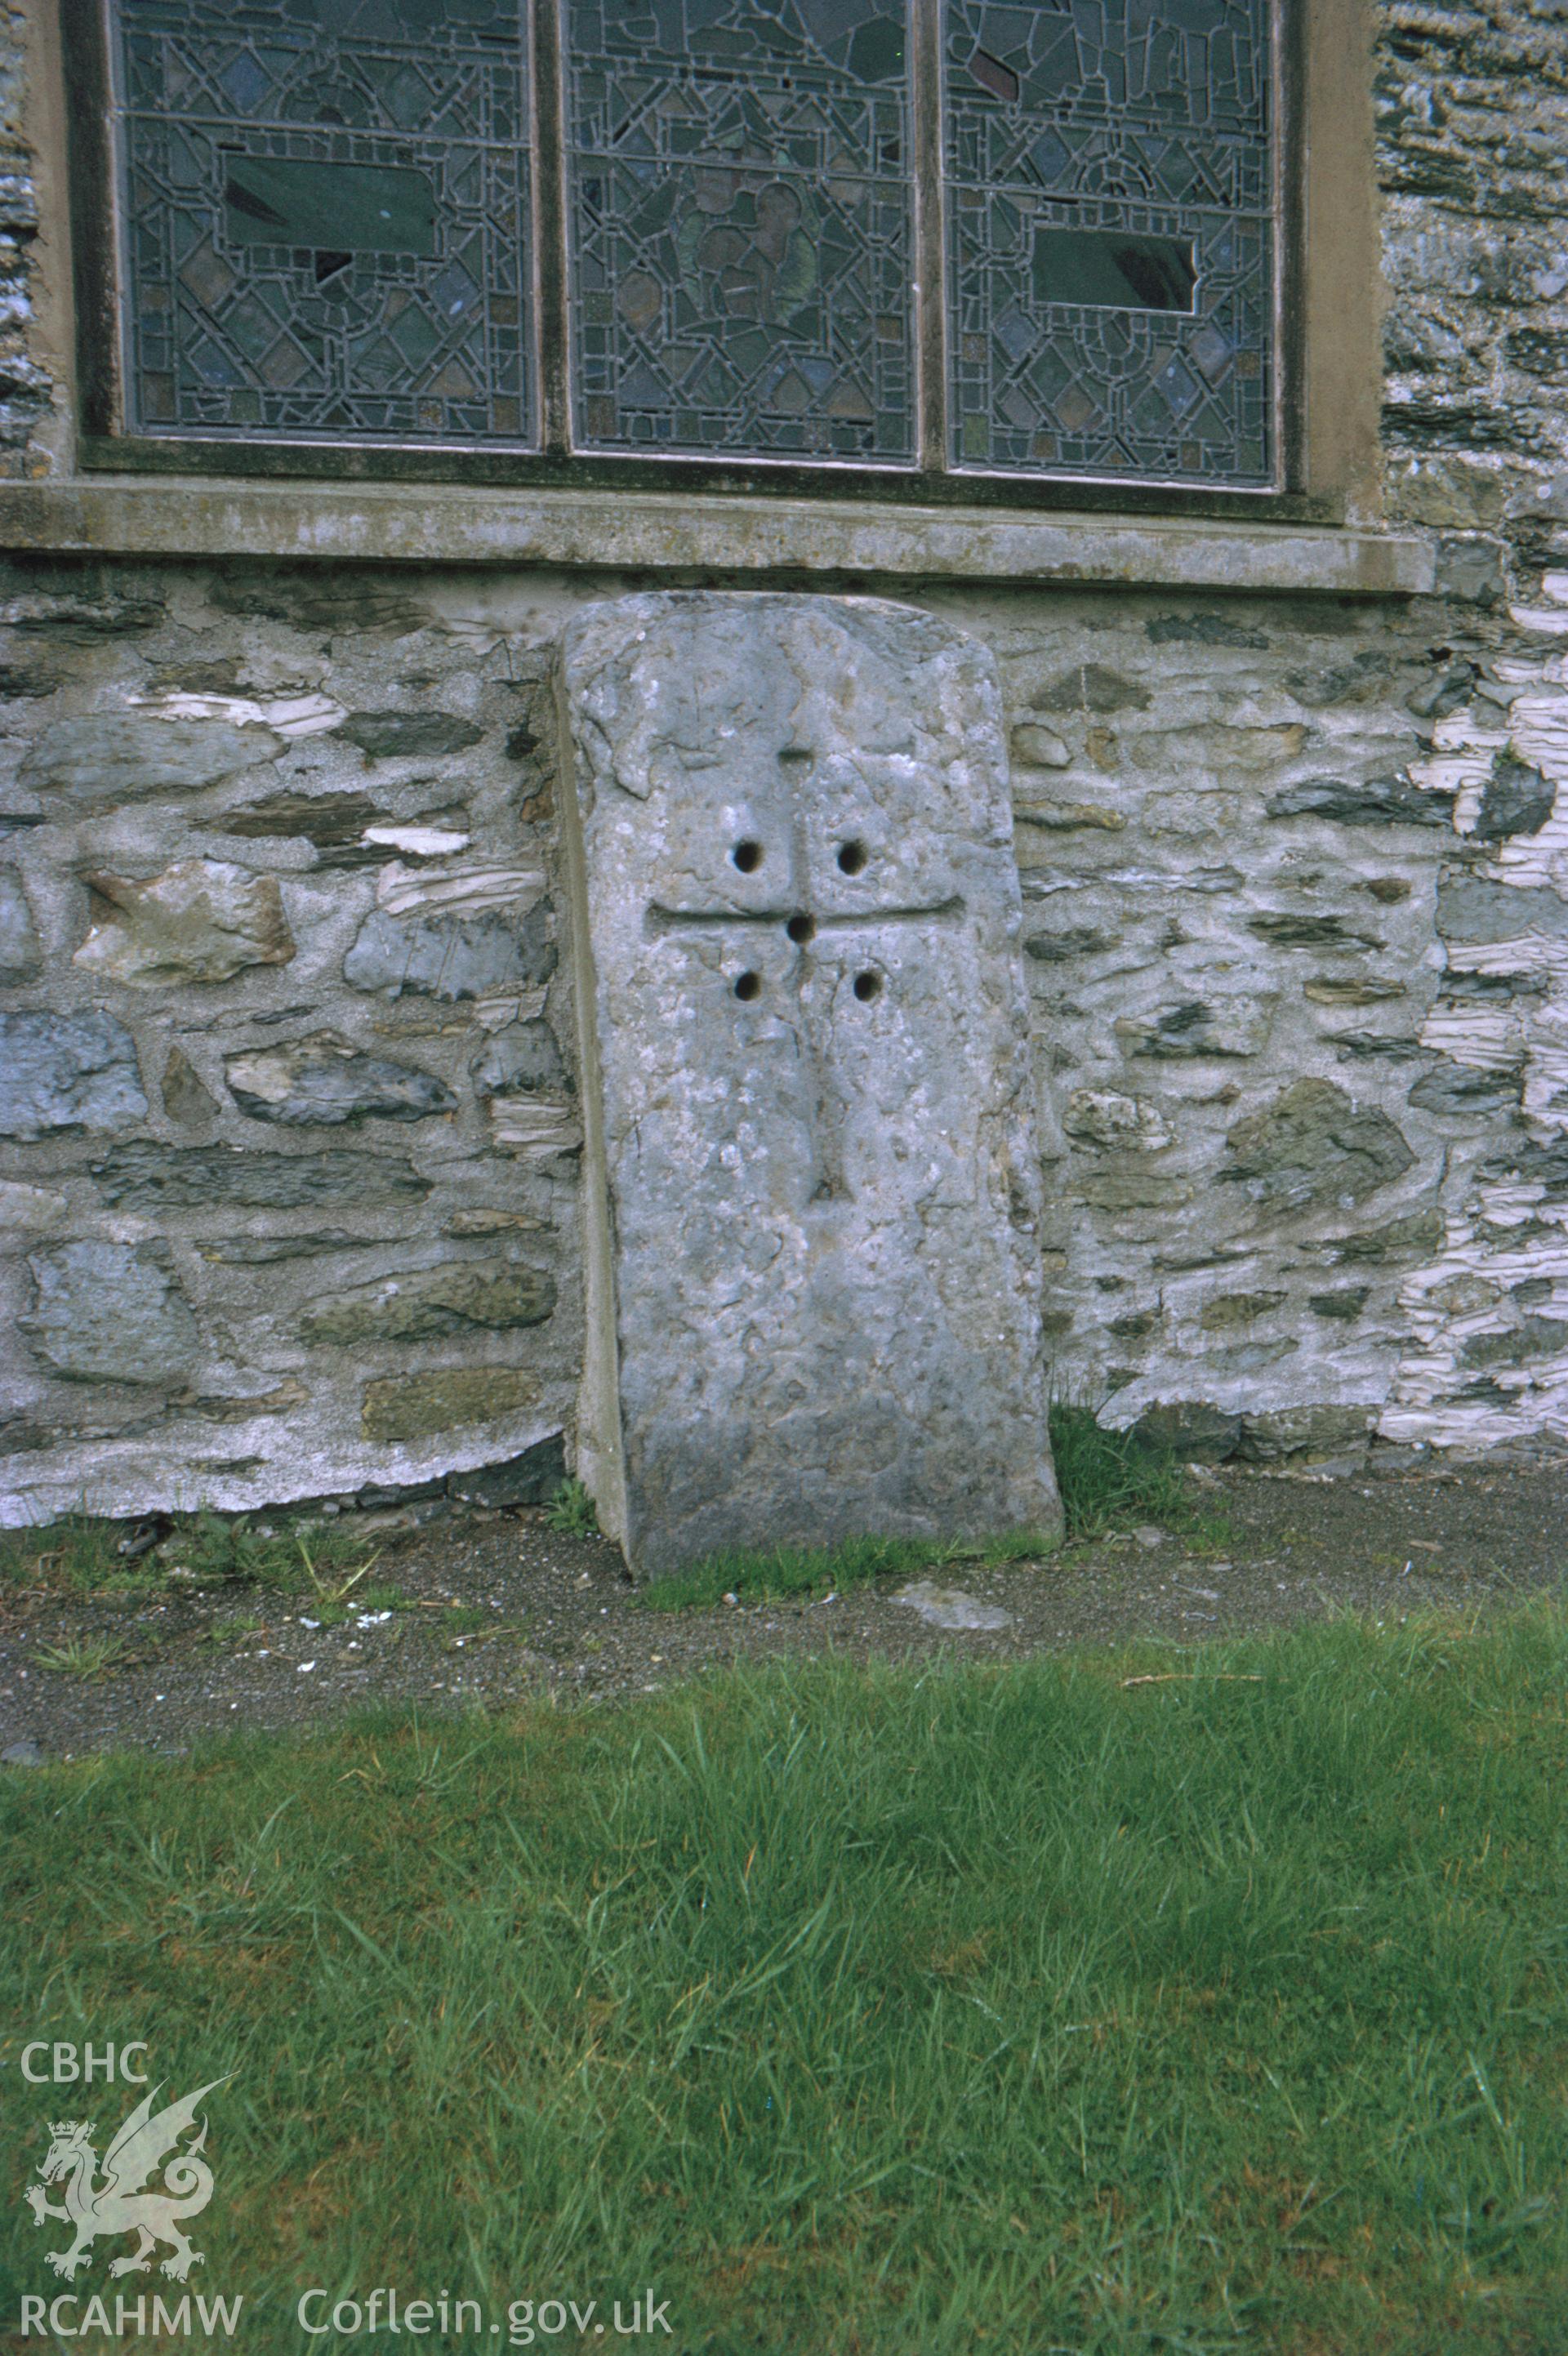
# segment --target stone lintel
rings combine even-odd
[[[134,558],[231,557],[691,572],[937,578],[1236,592],[1405,596],[1433,590],[1435,554],[1427,539],[1351,528],[918,507],[841,500],[407,485],[256,484],[150,477],[88,478],[0,487],[0,549]]]

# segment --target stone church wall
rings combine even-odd
[[[1046,1263],[1056,1381],[1201,1453],[1343,1455],[1366,1442],[1535,1450],[1568,1434],[1568,433],[1564,50],[1560,16],[1516,1],[1487,10],[1402,5],[1384,12],[1378,85],[1388,303],[1388,519],[1431,535],[1438,592],[1414,599],[789,579],[913,599],[987,640],[1007,690],[1048,1204]],[[360,1493],[452,1480],[491,1495],[538,1494],[569,1448],[582,1348],[572,1008],[556,850],[552,663],[564,618],[584,601],[650,583],[583,571],[263,562],[234,551],[212,564],[13,557],[0,585],[0,1517]],[[69,465],[69,422],[30,310],[40,290],[13,11],[0,22],[0,474],[41,480]]]

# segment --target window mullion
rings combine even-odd
[[[537,318],[542,445],[546,454],[561,455],[571,450],[569,274],[567,262],[564,95],[562,0],[532,0],[534,43],[535,251],[532,268],[532,294]]]
[[[914,145],[913,167],[918,299],[917,313],[919,458],[922,471],[943,472],[948,466],[946,261],[942,177],[943,157],[941,66],[942,0],[910,0],[913,35],[911,108]]]

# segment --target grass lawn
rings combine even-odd
[[[1258,2350],[1308,2355],[1557,2351],[1568,2336],[1568,1615],[1539,1605],[1483,1625],[1336,1622],[1269,1641],[921,1672],[822,1665],[719,1676],[613,1711],[528,1709],[507,1720],[373,1723],[313,1740],[236,1740],[180,1760],[122,1756],[0,1776],[5,2186],[0,2191],[0,2334],[16,2328],[22,2297],[61,2292],[21,2196],[57,2116],[91,2116],[101,2153],[136,2090],[24,2084],[17,2063],[27,2040],[145,2040],[167,2095],[234,2073],[206,2104],[216,2195],[189,2232],[208,2257],[187,2288],[245,2296],[240,2347],[408,2350],[409,2338],[303,2334],[299,2293],[477,2300],[482,2320],[438,2344],[581,2346],[510,2303],[659,2300],[672,2329],[585,2343],[832,2356]],[[71,2290],[177,2295],[157,2275],[106,2281],[113,2242]]]

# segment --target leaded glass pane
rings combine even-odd
[[[964,468],[1249,486],[1268,484],[1273,475],[1273,255],[1270,0],[944,0],[951,462]]]
[[[579,447],[900,463],[915,456],[912,217],[907,0],[565,0],[574,434]]]
[[[529,304],[529,132],[524,0],[117,0],[115,71],[125,227],[128,410],[133,425],[155,433],[530,445],[535,441]]]

